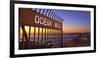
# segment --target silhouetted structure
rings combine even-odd
[[[63,19],[59,16],[54,13],[53,10],[45,9],[37,9],[23,8],[19,8],[19,37],[20,35],[19,40],[19,49],[30,49],[45,48],[52,48],[63,47],[63,42],[62,44],[63,40],[63,31],[62,29]]]

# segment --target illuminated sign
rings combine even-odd
[[[19,19],[20,24],[24,25],[33,26],[40,27],[51,28],[58,29],[62,29],[62,23],[60,21],[53,19],[50,18],[41,14],[34,11],[31,10],[33,9],[27,9],[21,8],[19,9],[20,13],[19,11],[20,16]]]
[[[52,22],[50,21],[45,18],[41,17],[37,15],[35,15],[35,23],[47,26],[52,26]]]
[[[61,25],[61,23],[55,22],[57,21],[47,19],[37,15],[35,15],[35,22],[34,23],[42,25],[51,27],[56,28],[62,28]],[[34,20],[34,19],[33,18],[33,20]]]

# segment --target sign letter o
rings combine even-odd
[[[38,25],[39,21],[39,16],[36,15],[35,18],[35,23],[37,23]]]

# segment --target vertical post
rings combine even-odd
[[[45,45],[46,43],[46,27],[45,29]]]
[[[41,30],[42,36],[41,34],[42,38],[41,36],[42,45],[43,43],[43,26],[42,28],[42,32]]]
[[[20,24],[18,29],[19,31],[19,36],[18,41],[19,39],[18,43],[19,41],[19,47],[20,45],[20,38],[21,40],[20,33]]]
[[[25,26],[23,25],[21,25],[23,31],[23,35],[24,35],[26,41],[25,44],[25,48],[29,48],[29,38],[28,40],[27,34],[25,30]]]
[[[51,29],[51,40],[55,40],[53,38],[53,29]]]
[[[19,50],[21,46],[22,49],[23,45],[23,43],[22,45],[23,41],[21,42],[20,43],[21,38],[20,34],[21,36],[20,32],[21,34],[20,29],[21,31],[20,27],[19,25],[19,40],[18,38],[19,42]],[[22,37],[22,39],[23,39],[23,38]]]
[[[47,34],[47,27],[46,30],[46,45],[48,43],[47,38],[48,34],[47,36],[48,32]]]
[[[24,39],[24,32],[22,35],[22,43],[23,47],[21,48],[25,48],[25,46],[24,42],[25,44]]]
[[[47,45],[48,43],[48,27],[47,29]]]
[[[29,49],[31,45],[30,36],[31,30],[31,26],[29,26]]]
[[[39,36],[40,32],[40,27],[38,27],[38,44],[39,42],[40,34]]]
[[[52,40],[51,35],[52,37],[51,28],[50,30],[50,40]]]
[[[57,30],[55,28],[55,37],[56,35],[55,40],[55,42],[57,39]],[[56,41],[55,43],[56,48],[57,47],[57,43]]]
[[[36,27],[34,27],[34,48],[35,46],[35,35]]]

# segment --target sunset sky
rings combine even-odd
[[[72,32],[70,33],[75,32],[90,32],[90,11],[82,11],[76,10],[78,11],[74,10],[54,10],[55,13],[64,19],[63,24],[63,32],[65,33],[69,33]]]

